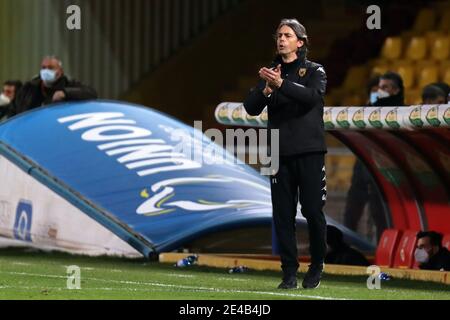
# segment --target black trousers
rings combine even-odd
[[[324,160],[325,153],[311,153],[301,155],[280,157],[279,171],[271,177],[271,186],[273,217],[276,235],[278,240],[282,269],[285,276],[295,275],[299,266],[298,261],[296,230],[296,223],[297,205],[300,201],[302,215],[306,218],[308,225],[310,244],[311,263],[323,263],[326,253],[326,220],[322,209],[326,200],[326,180]]]

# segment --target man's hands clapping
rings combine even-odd
[[[268,96],[270,94],[276,89],[282,86],[283,80],[281,77],[281,65],[278,65],[275,69],[271,69],[264,67],[259,70],[259,74],[260,78],[266,81],[266,86],[264,90],[263,91],[264,95]]]

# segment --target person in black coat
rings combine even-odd
[[[425,270],[450,271],[450,253],[446,248],[442,246],[442,241],[443,237],[440,233],[433,231],[422,231],[417,234],[417,246],[415,252],[415,259],[419,264],[419,268]]]
[[[16,95],[22,86],[22,82],[18,80],[8,80],[3,83],[2,91],[0,97],[0,121],[5,120],[10,117],[13,102],[15,99]]]
[[[52,56],[48,56],[43,59],[41,65],[40,75],[25,84],[18,93],[13,103],[13,114],[18,114],[41,106],[64,101],[75,101],[97,99],[97,94],[95,90],[77,81],[68,79],[64,74],[61,61],[57,58]]]
[[[327,229],[327,242],[329,250],[327,254],[325,259],[325,263],[343,265],[369,266],[370,264],[363,254],[349,246],[348,244],[344,242],[343,235],[342,231],[335,227],[328,224]]]
[[[279,141],[271,141],[272,158],[279,156],[279,168],[277,172],[273,172],[270,180],[271,186],[274,227],[279,246],[283,279],[278,288],[283,289],[297,289],[298,254],[295,227],[298,202],[301,202],[302,214],[307,218],[310,240],[311,263],[302,284],[304,288],[315,288],[319,286],[326,252],[326,220],[322,209],[326,199],[326,185],[324,160],[326,151],[324,125],[323,121],[324,97],[326,89],[326,74],[323,66],[306,59],[308,40],[305,27],[294,19],[283,19],[276,30],[277,55],[270,66],[261,68],[259,72],[260,81],[256,87],[251,90],[244,102],[244,106],[248,114],[255,116],[259,115],[267,105],[268,109],[268,127],[270,131],[278,129]],[[279,155],[274,153],[274,143],[279,143]]]
[[[400,75],[394,72],[389,71],[384,74],[380,77],[379,84],[378,96],[373,106],[391,106],[396,107],[405,105],[404,100],[404,88],[403,81]]]

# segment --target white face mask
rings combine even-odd
[[[11,102],[10,98],[5,95],[2,93],[0,96],[0,106],[4,106],[9,104]]]
[[[372,92],[370,95],[370,103],[373,104],[378,100],[378,92]]]
[[[378,93],[378,99],[385,98],[389,97],[391,95],[388,92],[381,89],[379,89],[377,93]]]
[[[418,247],[415,251],[414,256],[416,261],[420,263],[424,263],[428,262],[429,258],[428,252],[424,249],[418,249]]]
[[[50,85],[54,83],[57,79],[56,78],[56,72],[55,70],[47,69],[41,69],[40,74],[41,79],[43,80],[46,85]]]

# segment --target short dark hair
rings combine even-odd
[[[434,85],[438,87],[442,90],[443,90],[446,95],[445,99],[446,103],[449,101],[450,97],[450,87],[447,83],[443,82],[438,82],[431,84]]]
[[[422,101],[431,100],[437,99],[439,97],[443,97],[447,102],[447,94],[439,87],[433,84],[432,84],[425,86],[422,92]]]
[[[14,94],[16,98],[17,94],[22,87],[23,84],[22,83],[20,80],[8,80],[3,83],[3,86],[14,86],[15,90],[15,92]]]
[[[442,243],[443,235],[440,233],[433,231],[420,231],[416,236],[417,240],[425,237],[429,237],[431,245],[433,246],[437,246],[440,248],[442,247]]]
[[[396,86],[400,91],[400,93],[403,97],[404,92],[404,88],[403,81],[401,77],[398,73],[390,71],[388,71],[380,77],[380,79],[389,80],[393,81]]]
[[[3,83],[3,86],[14,86],[16,89],[17,90],[22,86],[22,82],[19,80],[8,80]]]
[[[276,30],[275,39],[277,39],[277,33],[282,26],[287,26],[291,28],[294,32],[296,34],[297,38],[302,40],[304,41],[304,45],[298,50],[298,54],[299,58],[306,58],[307,52],[308,52],[309,42],[308,36],[306,30],[306,29],[297,19],[293,18],[286,18],[281,20]]]
[[[371,90],[374,86],[378,86],[379,82],[381,76],[378,73],[371,78],[367,84],[366,90],[367,88],[367,94],[370,95],[371,91]]]

